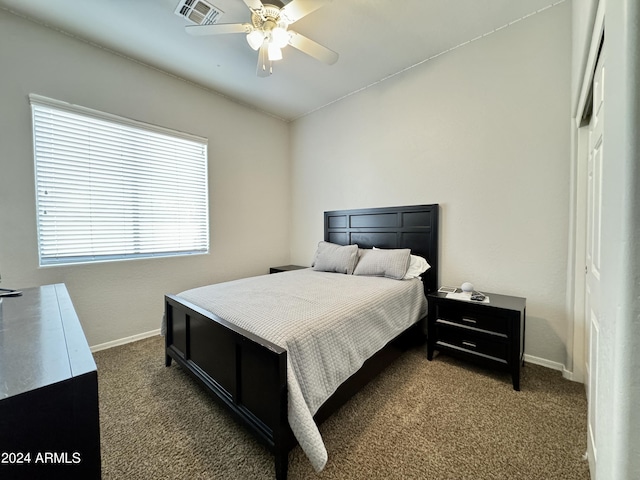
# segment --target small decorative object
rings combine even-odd
[[[456,287],[448,286],[441,286],[438,290],[438,292],[447,293],[456,293],[457,289]]]
[[[473,292],[474,288],[473,284],[469,283],[471,282],[466,282],[461,285],[461,288],[464,293],[465,292],[469,293]]]

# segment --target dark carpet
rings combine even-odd
[[[559,372],[529,364],[522,369],[521,392],[513,391],[509,374],[478,368],[441,354],[429,363],[422,348],[407,352],[320,427],[329,455],[327,466],[320,474],[314,472],[300,448],[296,447],[289,455],[289,479],[486,479],[589,480],[588,462],[582,459],[586,446],[586,401],[583,385],[564,380]],[[234,421],[203,388],[175,364],[169,368],[164,367],[163,337],[156,337],[94,353],[98,365],[103,479],[149,480],[168,479],[274,479],[273,456],[252,435]]]

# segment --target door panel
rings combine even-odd
[[[598,361],[600,322],[600,290],[602,219],[602,180],[603,164],[604,84],[605,76],[604,57],[598,60],[593,82],[593,111],[589,127],[589,145],[587,199],[586,279],[585,300],[585,314],[587,321],[586,347],[588,352],[585,365],[588,407],[588,448],[590,461],[594,472],[597,459],[598,411],[599,382]]]

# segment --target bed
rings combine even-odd
[[[289,450],[299,442],[316,469],[323,466],[321,441],[317,426],[398,356],[408,346],[424,340],[424,327],[415,305],[409,305],[406,316],[400,306],[405,304],[400,291],[387,299],[375,289],[390,286],[408,291],[418,289],[420,295],[437,290],[438,266],[438,204],[324,212],[324,241],[333,246],[359,245],[359,255],[365,255],[371,248],[390,249],[411,249],[411,254],[425,258],[431,267],[422,276],[422,280],[391,280],[387,278],[338,274],[307,269],[264,276],[195,289],[176,295],[165,295],[166,349],[166,366],[174,360],[191,374],[274,452],[276,479],[286,479]],[[320,376],[314,371],[305,377],[304,368],[298,366],[306,356],[298,343],[289,341],[276,328],[253,325],[249,320],[251,316],[260,317],[260,306],[278,322],[285,317],[309,310],[308,305],[326,303],[345,287],[333,285],[337,281],[354,282],[357,291],[367,293],[370,299],[380,298],[380,304],[367,311],[349,307],[349,325],[361,323],[386,307],[398,317],[392,330],[384,333],[392,340],[374,334],[354,347],[337,345],[330,348],[345,348],[327,354],[314,352],[310,357],[340,357],[348,367],[331,367],[331,371]],[[330,322],[330,314],[322,313],[322,322],[317,319],[313,323],[325,323],[329,327],[312,334],[313,349],[323,336],[334,337],[330,344],[339,343],[343,333],[336,334],[339,324]],[[277,312],[279,301],[274,296],[289,293],[297,304]],[[297,287],[311,282],[326,283],[336,290],[330,293],[318,288],[296,291]],[[308,378],[325,377],[331,381],[321,382],[322,395],[316,395],[316,386],[308,384]],[[227,291],[229,295],[247,299],[228,306],[224,296]],[[365,297],[362,308],[374,302]],[[361,357],[350,360],[355,350]],[[212,300],[211,291],[219,295]]]

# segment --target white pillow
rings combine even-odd
[[[431,268],[427,261],[423,257],[415,255],[410,255],[410,264],[408,269],[403,279],[407,279],[416,278],[426,271]]]

